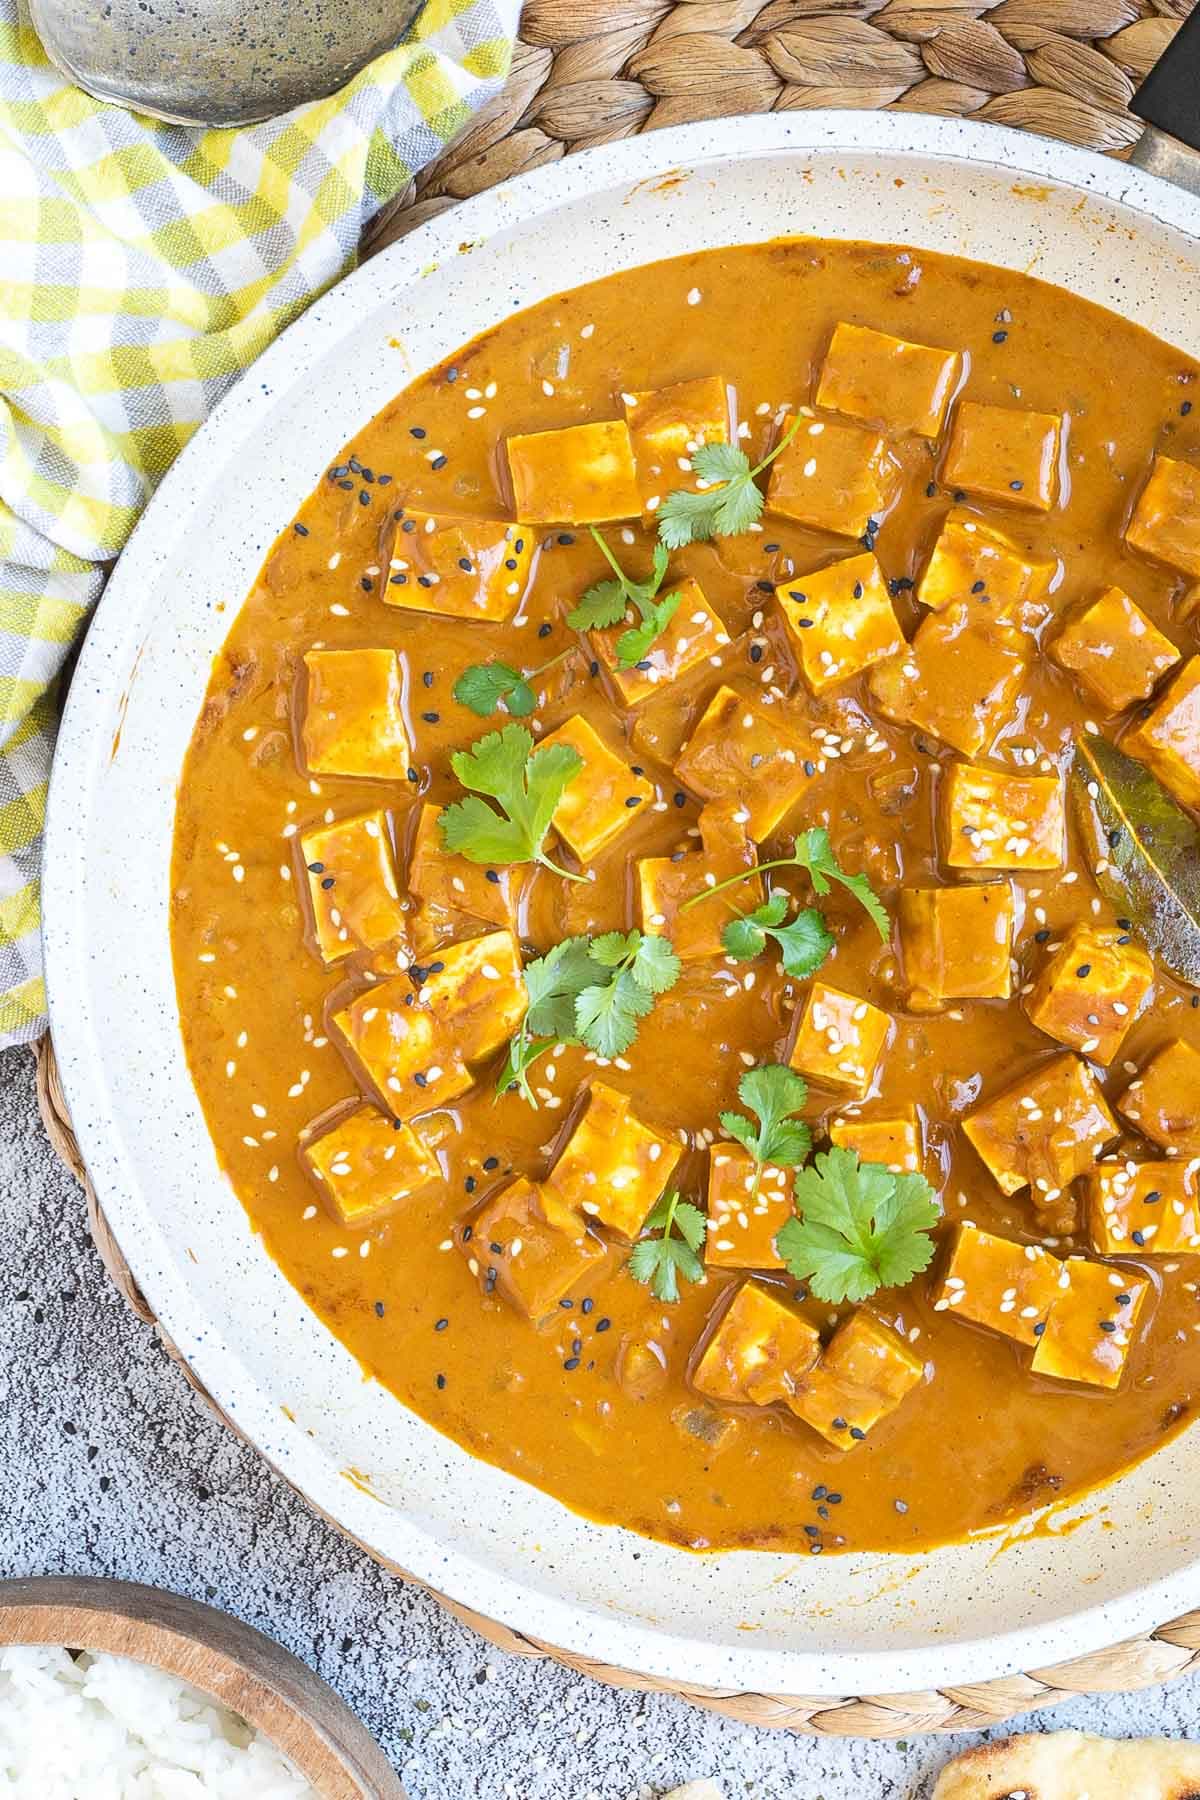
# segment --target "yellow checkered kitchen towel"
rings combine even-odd
[[[404,44],[379,58],[337,94],[251,128],[204,130],[164,125],[89,98],[54,69],[30,25],[23,0],[0,0],[0,1046],[31,1040],[46,1024],[39,935],[40,841],[55,725],[57,679],[115,558],[161,476],[212,407],[276,334],[353,265],[363,226],[439,151],[504,79],[511,52],[519,0],[433,0]]]

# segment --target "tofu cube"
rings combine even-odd
[[[819,1332],[789,1306],[780,1291],[752,1280],[742,1284],[718,1320],[691,1371],[691,1384],[701,1393],[718,1402],[767,1405],[792,1398],[798,1386],[816,1362],[821,1348]]]
[[[381,649],[311,650],[305,655],[307,694],[302,736],[305,761],[309,773],[347,776],[378,780],[405,780],[411,757],[402,711],[400,666],[394,650]]]
[[[1122,1117],[1140,1133],[1171,1155],[1200,1156],[1200,1051],[1183,1039],[1175,1039],[1156,1052],[1115,1104]]]
[[[944,486],[1002,503],[1047,512],[1058,498],[1058,467],[1063,428],[1062,415],[964,401],[958,408],[942,472]]]
[[[410,894],[417,897],[437,923],[452,924],[465,916],[503,927],[514,924],[524,870],[518,865],[488,869],[444,848],[438,823],[442,808],[431,803],[417,808],[417,819],[408,859],[407,883]]]
[[[1126,1034],[1146,1004],[1154,988],[1154,965],[1144,950],[1128,940],[1129,934],[1088,922],[1075,925],[1046,962],[1031,991],[1023,999],[1024,1008],[1033,1025],[1054,1039],[1105,1065],[1113,1061]]]
[[[1114,1390],[1120,1385],[1138,1318],[1150,1288],[1149,1281],[1105,1264],[1072,1256],[1061,1265],[1063,1286],[1038,1343],[1031,1366],[1035,1374]]]
[[[871,698],[888,719],[936,736],[963,755],[973,757],[984,751],[1013,719],[1019,692],[1028,668],[1028,639],[1015,627],[980,615],[967,604],[955,604],[922,620],[910,645],[873,670],[868,682]]]
[[[867,552],[801,576],[775,589],[775,597],[794,652],[810,690],[817,695],[851,679],[873,664],[902,652],[907,646],[890,601],[887,583],[873,553]]]
[[[632,1242],[668,1183],[683,1151],[680,1143],[664,1138],[640,1121],[632,1111],[629,1097],[596,1080],[592,1082],[586,1106],[546,1181],[566,1204],[600,1223],[625,1240]]]
[[[912,343],[870,328],[839,321],[822,365],[815,397],[816,406],[879,425],[894,434],[910,434],[935,440],[940,434],[949,404],[961,381],[964,361],[960,353]]]
[[[1044,604],[1058,571],[1058,561],[1021,553],[1008,537],[982,519],[960,508],[949,511],[916,588],[917,601],[936,612],[955,604],[986,605],[994,618],[1013,619],[1028,629],[1046,613]]]
[[[698,822],[702,848],[699,853],[685,851],[672,856],[637,859],[635,867],[642,930],[669,937],[681,961],[696,961],[725,955],[721,934],[731,915],[726,905],[701,903],[682,912],[683,903],[701,891],[757,865],[757,849],[746,828],[746,813],[739,801],[713,802],[701,809]],[[750,912],[763,900],[762,878],[750,878],[734,891],[736,908]]]
[[[630,609],[623,624],[587,633],[597,659],[604,665],[626,706],[634,707],[651,696],[657,689],[687,673],[731,642],[723,620],[709,605],[698,583],[689,577],[681,582],[665,582],[661,598],[677,593],[679,601],[671,621],[636,665],[625,669],[618,668],[618,643],[625,631],[638,621]]]
[[[997,883],[900,890],[897,909],[900,947],[910,1006],[917,1011],[934,1011],[950,1000],[989,998],[1007,999],[1012,993],[1012,948],[1016,913],[1013,886],[1008,879]]]
[[[513,616],[526,589],[537,544],[535,532],[527,525],[487,519],[437,516],[410,509],[404,510],[396,526],[381,596],[389,606],[448,617],[504,622]]]
[[[1200,655],[1185,663],[1172,679],[1148,717],[1122,738],[1121,749],[1144,762],[1165,786],[1185,805],[1193,808],[1200,807]]]
[[[643,509],[651,515],[668,493],[679,489],[694,490],[698,482],[690,461],[695,450],[704,444],[729,442],[730,431],[730,394],[726,382],[718,375],[683,381],[655,391],[632,393],[623,395],[625,417],[633,447]]]
[[[344,1115],[328,1130],[302,1139],[300,1151],[303,1164],[317,1185],[328,1210],[340,1224],[352,1229],[366,1228],[395,1212],[411,1200],[443,1182],[442,1171],[434,1155],[412,1128],[365,1104]]]
[[[884,1418],[891,1414],[924,1377],[924,1364],[899,1334],[861,1307],[836,1329],[817,1364],[801,1380],[795,1395],[788,1400],[789,1409],[836,1448],[847,1449],[864,1438]]]
[[[780,825],[806,791],[817,754],[810,743],[783,723],[776,709],[769,711],[724,684],[716,692],[674,764],[676,776],[705,801],[739,800],[748,816],[747,830],[760,843]]]
[[[1098,1163],[1087,1181],[1087,1223],[1091,1246],[1100,1256],[1200,1254],[1200,1202],[1197,1160],[1136,1163],[1127,1159]]]
[[[417,1003],[412,982],[406,974],[372,985],[331,1015],[330,1025],[354,1068],[364,1072],[388,1110],[403,1121],[459,1097],[472,1086],[472,1077],[456,1045],[446,1042],[430,1009]]]
[[[380,808],[304,832],[300,840],[311,906],[316,947],[327,966],[361,949],[375,950],[405,935],[405,916],[399,894],[387,814]]]
[[[1035,1347],[1043,1334],[1049,1313],[1059,1296],[1061,1263],[1040,1245],[1022,1243],[981,1230],[968,1222],[956,1227],[944,1272],[934,1292],[934,1311],[948,1311],[1029,1347]]]
[[[857,996],[815,980],[806,997],[789,1060],[790,1066],[820,1086],[864,1098],[873,1082],[874,1072],[893,1026],[889,1015]]]
[[[540,524],[553,523],[582,524],[623,520],[640,516],[642,505],[629,430],[624,420],[593,422],[507,438],[507,454],[517,517]]]
[[[590,723],[578,715],[540,740],[539,749],[552,744],[567,744],[580,755],[583,765],[567,786],[553,814],[553,826],[582,864],[590,861],[632,823],[639,810],[654,799],[654,787],[643,776],[633,774],[629,765],[602,740]]]
[[[703,1259],[711,1267],[746,1269],[778,1269],[784,1267],[775,1247],[775,1235],[794,1213],[792,1171],[769,1164],[763,1165],[755,1191],[756,1162],[747,1150],[738,1144],[715,1143],[710,1152],[707,1194],[708,1228]]]
[[[816,419],[804,408],[800,429],[771,465],[766,505],[771,512],[814,529],[847,538],[868,536],[870,523],[879,521],[887,508],[895,485],[896,467],[881,436],[861,428]]]
[[[879,1164],[896,1173],[921,1171],[924,1161],[921,1124],[914,1106],[909,1106],[884,1116],[865,1116],[857,1114],[839,1114],[831,1119],[828,1126],[829,1139],[834,1146],[846,1148],[857,1154],[861,1163]]]
[[[550,1190],[519,1176],[486,1202],[482,1209],[458,1232],[459,1246],[485,1297],[497,1294],[535,1323],[544,1317],[605,1258],[605,1248],[583,1221]]]
[[[1062,783],[1057,776],[1023,776],[968,763],[956,763],[941,775],[939,802],[939,833],[942,861],[950,868],[984,869],[1053,870],[1061,867],[1066,855],[1066,826]]]
[[[1181,659],[1174,645],[1120,588],[1108,587],[1070,618],[1049,646],[1049,654],[1060,667],[1076,676],[1084,688],[1107,712],[1119,713],[1138,701],[1147,699],[1160,678]]]
[[[1041,1063],[963,1119],[963,1130],[1005,1196],[1029,1186],[1034,1206],[1043,1210],[1054,1206],[1070,1183],[1090,1170],[1108,1144],[1120,1134],[1091,1069],[1075,1055],[1061,1054]]]
[[[1127,544],[1154,560],[1192,576],[1200,576],[1200,466],[1156,454],[1146,485],[1139,497],[1125,535]]]
[[[454,1045],[459,1056],[467,1063],[482,1061],[499,1050],[522,1022],[528,1003],[519,946],[512,930],[502,929],[474,939],[441,947],[419,990],[417,1004],[430,1012],[441,1036]]]

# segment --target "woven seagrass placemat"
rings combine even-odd
[[[571,152],[652,129],[722,115],[830,107],[879,108],[977,117],[1123,156],[1142,132],[1127,103],[1191,9],[1191,0],[1004,0],[991,8],[968,0],[605,0],[527,0],[510,82],[443,157],[424,171],[375,228],[368,251],[376,250],[457,201]],[[525,1636],[438,1594],[446,1609],[502,1649],[527,1657],[547,1657],[614,1686],[671,1692],[740,1722],[822,1734],[882,1737],[980,1729],[1078,1695],[1150,1687],[1200,1670],[1200,1610],[1144,1636],[1060,1665],[967,1686],[905,1694],[793,1696],[683,1687],[613,1667]],[[72,1130],[49,1039],[38,1045],[38,1096],[52,1145],[87,1190],[93,1237],[116,1286],[143,1321],[156,1324],[91,1190]]]

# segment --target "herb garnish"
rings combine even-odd
[[[565,621],[575,630],[603,629],[621,623],[631,605],[640,613],[641,623],[624,631],[616,643],[617,670],[633,668],[644,659],[653,643],[666,628],[678,607],[681,597],[679,593],[669,594],[660,600],[655,600],[665,577],[669,558],[667,548],[661,543],[655,544],[651,576],[639,583],[624,572],[615,559],[601,533],[591,525],[591,534],[614,573],[615,579],[601,581],[586,590]]]
[[[837,882],[855,897],[867,912],[884,942],[888,940],[890,928],[888,914],[864,875],[850,873],[841,868],[833,852],[827,830],[817,827],[805,831],[795,838],[792,852],[789,856],[760,863],[696,893],[682,903],[681,912],[738,883],[772,869],[786,867],[800,867],[809,875],[815,893],[822,897],[830,893],[830,882]],[[754,921],[766,925],[770,921]]]
[[[694,473],[707,485],[698,491],[682,489],[669,492],[657,516],[660,542],[672,551],[689,543],[742,533],[757,521],[764,508],[764,495],[753,479],[776,458],[797,433],[804,417],[798,413],[785,433],[763,459],[752,467],[745,452],[732,443],[703,444],[690,455]]]
[[[498,1095],[515,1085],[525,1100],[536,1109],[537,1103],[527,1076],[532,1065],[555,1044],[582,1044],[606,1059],[621,1054],[635,1040],[638,1020],[650,1012],[655,997],[673,986],[680,972],[679,959],[667,939],[634,931],[609,933],[593,938],[578,936],[562,941],[523,970],[529,1004],[520,1028],[513,1037],[496,1085]]]
[[[771,1064],[748,1070],[738,1083],[738,1098],[759,1119],[758,1130],[744,1115],[731,1111],[722,1112],[719,1119],[724,1130],[750,1153],[756,1165],[750,1195],[751,1201],[757,1196],[764,1166],[799,1167],[811,1150],[811,1134],[807,1123],[791,1117],[805,1105],[808,1093],[806,1081],[786,1065]]]
[[[534,711],[538,700],[532,682],[570,655],[574,645],[534,669],[524,672],[498,659],[470,666],[463,670],[453,685],[452,692],[454,699],[481,717],[491,717],[502,702],[512,717],[526,717]]]
[[[508,725],[477,740],[470,750],[453,752],[450,760],[455,776],[472,793],[442,811],[437,822],[445,849],[482,864],[538,863],[568,880],[586,879],[562,868],[546,855],[543,845],[555,811],[565,789],[584,764],[576,749],[562,742],[534,749],[532,735],[524,726]],[[500,813],[478,796],[482,794],[497,800]]]
[[[781,952],[780,962],[785,973],[799,979],[807,979],[820,967],[834,946],[835,940],[827,929],[823,914],[816,908],[803,908],[790,924],[783,924],[792,898],[784,889],[771,891],[766,901],[749,913],[732,920],[723,927],[722,942],[727,952],[737,960],[753,960],[767,948],[768,939],[774,939]]]
[[[660,1301],[673,1304],[679,1300],[678,1276],[694,1284],[704,1278],[704,1268],[698,1253],[704,1241],[707,1229],[707,1218],[695,1205],[683,1200],[676,1189],[660,1199],[643,1224],[642,1233],[659,1233],[655,1236],[642,1236],[634,1246],[628,1262],[629,1271],[635,1280],[650,1285],[653,1295]]]
[[[880,1164],[860,1163],[855,1152],[837,1146],[819,1155],[795,1177],[795,1194],[798,1217],[788,1220],[777,1234],[776,1247],[791,1275],[807,1283],[815,1298],[834,1303],[863,1300],[882,1286],[903,1286],[928,1267],[935,1250],[928,1233],[941,1215],[929,1183],[920,1173],[895,1173]]]

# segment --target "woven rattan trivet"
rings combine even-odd
[[[511,81],[446,155],[424,172],[375,229],[370,248],[375,250],[461,199],[573,151],[656,128],[721,115],[835,107],[882,108],[968,116],[1032,130],[1120,156],[1136,141],[1142,127],[1126,110],[1135,86],[1169,44],[1192,0],[1004,0],[994,7],[945,0],[714,0],[527,0]],[[1041,1670],[954,1689],[840,1698],[742,1693],[682,1687],[605,1665],[523,1636],[438,1594],[442,1606],[497,1646],[518,1656],[547,1657],[614,1686],[673,1693],[740,1722],[822,1734],[882,1737],[980,1729],[1078,1695],[1155,1686],[1200,1669],[1200,1611],[1105,1651]],[[45,1038],[37,1050],[39,1104],[53,1148],[85,1187],[95,1243],[116,1286],[141,1319],[156,1324],[90,1188],[66,1109],[51,1045]],[[219,1409],[177,1356],[192,1383],[215,1411]]]

